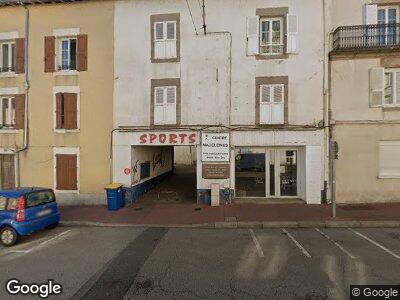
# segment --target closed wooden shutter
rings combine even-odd
[[[271,104],[272,105],[271,114],[271,123],[274,124],[283,124],[284,122],[284,85],[282,84],[276,84],[278,85],[274,85],[273,94],[273,100]]]
[[[260,88],[260,124],[270,124],[271,122],[271,86],[269,85],[261,85]]]
[[[64,128],[67,129],[77,129],[77,94],[73,93],[64,93],[64,105],[65,121]]]
[[[63,111],[64,113],[63,104],[64,106],[62,99],[63,96],[62,93],[57,93],[56,96],[56,129],[62,129],[63,127]]]
[[[87,71],[88,65],[88,36],[85,34],[81,35],[78,35],[77,40],[77,70],[80,71]]]
[[[1,188],[4,189],[14,189],[15,187],[15,170],[14,159],[14,155],[6,154],[1,154],[0,157],[0,161],[1,183]]]
[[[164,88],[162,87],[155,87],[154,94],[154,124],[157,125],[161,125],[165,123],[164,118],[164,108],[165,104],[164,95]]]
[[[166,90],[166,101],[164,109],[164,112],[165,124],[176,124],[176,87],[167,87]]]
[[[23,38],[18,38],[15,40],[16,54],[16,66],[15,73],[20,74],[20,73],[24,73],[25,61],[25,39]]]
[[[44,56],[45,64],[45,72],[54,72],[55,70],[55,37],[53,36],[46,36],[44,42],[45,40],[45,46],[44,44],[45,52],[45,58]]]
[[[56,190],[77,190],[77,156],[68,154],[56,154]]]
[[[287,15],[287,38],[286,53],[295,54],[293,53],[298,53],[298,19],[296,15]]]
[[[253,17],[247,18],[247,55],[258,55],[259,53],[259,38],[260,40],[259,33],[259,16],[255,16],[257,17]]]
[[[165,58],[166,54],[164,28],[164,22],[156,22],[158,23],[154,23],[154,54],[155,58]]]
[[[14,99],[15,117],[15,129],[22,129],[24,128],[25,118],[25,95],[23,94],[18,94],[20,95],[16,95]]]

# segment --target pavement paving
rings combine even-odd
[[[54,230],[39,232],[24,239],[17,246],[10,248],[0,247],[0,299],[39,299],[34,297],[11,297],[4,291],[4,283],[12,277],[27,282],[42,282],[53,279],[63,286],[63,294],[57,299],[145,299],[348,299],[350,284],[400,284],[400,228],[311,228],[237,229],[141,228],[65,227],[61,226]]]

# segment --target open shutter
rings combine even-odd
[[[15,117],[15,129],[22,129],[24,128],[25,116],[25,95],[23,94],[18,94],[20,95],[16,95],[14,99]]]
[[[380,106],[383,104],[384,92],[384,68],[379,67],[375,67],[370,69],[370,105],[373,106]]]
[[[44,42],[45,40],[45,46],[44,44],[45,50],[45,59],[44,57],[45,63],[45,72],[54,72],[55,70],[55,37],[53,36],[46,36]]]
[[[165,47],[165,57],[168,58],[175,58],[177,55],[177,50],[176,31],[176,23],[175,21],[173,22],[167,22],[165,28],[166,32],[165,34],[166,38]]]
[[[19,74],[24,73],[25,69],[24,71],[25,63],[24,65],[25,55],[25,39],[23,38],[18,38],[15,40],[16,54],[16,64],[15,73]]]
[[[166,88],[166,95],[165,114],[165,123],[168,124],[176,124],[176,87],[170,87]]]
[[[287,15],[287,38],[286,53],[293,54],[298,53],[298,19],[296,15]]]
[[[2,101],[2,122],[1,126],[8,125],[10,124],[7,124],[8,112],[8,98],[3,98]]]
[[[80,71],[87,71],[88,65],[88,35],[84,34],[77,36],[77,70]]]
[[[164,27],[164,23],[162,22],[158,22],[154,23],[154,54],[155,58],[165,58],[166,53],[165,50]]]
[[[247,18],[247,55],[258,55],[259,53],[259,16],[255,16],[257,17],[253,17]]]
[[[57,93],[56,96],[56,129],[61,129],[63,128],[62,117],[63,119],[62,113],[63,115],[63,104],[62,97],[63,97],[62,93]]]
[[[271,86],[269,85],[261,85],[260,88],[260,124],[270,124],[271,122]]]
[[[73,93],[64,93],[64,115],[65,113],[64,119],[65,124],[64,128],[67,129],[77,129],[77,94]]]
[[[271,123],[274,124],[283,124],[284,122],[284,85],[282,84],[278,84],[273,86],[273,92],[272,90],[273,99],[272,104],[271,119]]]
[[[377,18],[378,12],[378,8],[377,4],[365,4],[364,11],[364,19],[365,25],[377,24],[378,22]]]
[[[154,124],[156,125],[160,125],[164,124],[164,88],[162,87],[156,87],[154,93]]]

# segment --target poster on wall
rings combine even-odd
[[[202,133],[201,143],[202,161],[205,162],[229,162],[230,158],[230,146],[229,133]]]

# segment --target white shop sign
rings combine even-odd
[[[203,162],[229,162],[230,158],[230,144],[229,133],[202,133],[201,145],[202,159]]]

